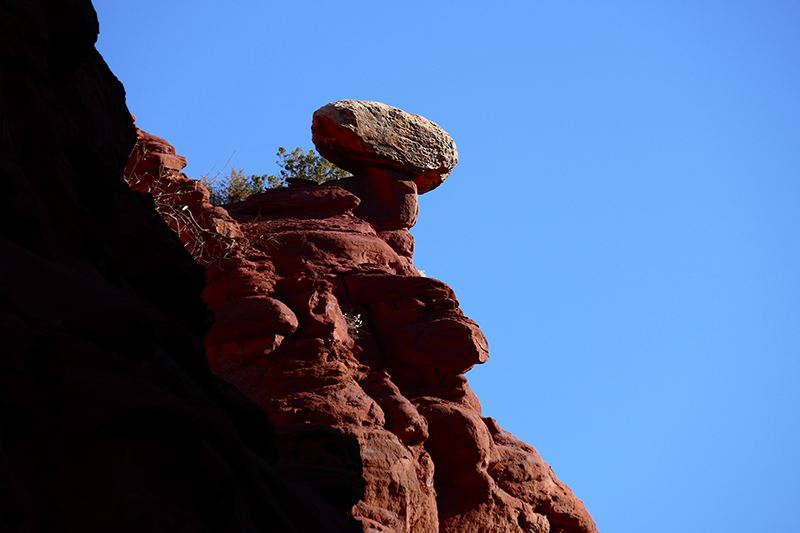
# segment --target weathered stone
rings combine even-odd
[[[215,315],[215,322],[205,339],[206,344],[217,345],[236,340],[242,341],[258,337],[265,334],[291,334],[297,330],[299,322],[293,311],[282,302],[269,296],[247,296],[247,297],[225,300],[210,306]]]
[[[328,283],[319,283],[311,290],[297,294],[288,295],[287,299],[298,313],[301,325],[301,335],[308,337],[329,337],[340,343],[346,344],[350,341],[346,320],[339,305],[338,301],[332,292],[332,286]]]
[[[284,275],[300,274],[311,275],[327,272],[342,273],[358,271],[406,272],[411,270],[386,242],[373,234],[358,234],[336,231],[287,231],[279,235],[280,242],[271,255],[278,273]]]
[[[461,312],[450,287],[420,276],[411,262],[414,243],[407,231],[417,216],[415,186],[427,191],[445,178],[448,166],[430,168],[408,156],[437,146],[411,127],[425,121],[389,113],[383,133],[402,136],[400,160],[385,154],[364,160],[368,185],[355,195],[335,186],[293,187],[244,203],[234,217],[208,203],[208,190],[179,172],[185,162],[167,141],[134,129],[121,87],[92,46],[98,25],[88,0],[9,0],[0,19],[0,34],[14,43],[0,52],[4,144],[0,160],[6,193],[0,217],[0,335],[0,412],[4,413],[0,447],[0,531],[280,531],[418,533],[476,532],[597,533],[582,503],[559,481],[534,450],[480,415],[480,404],[460,372],[487,356],[483,335]],[[200,296],[205,278],[198,263],[207,265],[205,296],[216,314],[215,326]],[[127,184],[120,178],[128,161]]]
[[[429,455],[421,445],[409,446],[401,442],[396,435],[379,428],[350,426],[344,430],[358,438],[361,448],[363,471],[366,487],[364,499],[353,507],[350,514],[363,524],[365,533],[439,533],[438,511],[433,481],[434,465]]]
[[[280,218],[311,216],[315,218],[325,218],[345,213],[350,212],[358,206],[361,201],[353,194],[335,186],[307,186],[270,189],[262,193],[253,195],[242,201],[226,205],[225,208],[229,214],[241,222],[246,222],[263,218],[282,217]]]
[[[198,263],[209,264],[230,256],[233,250],[242,240],[242,232],[226,211],[209,203],[209,192],[203,184],[179,172],[186,164],[185,158],[176,155],[174,147],[165,140],[136,128],[137,142],[126,167],[125,178],[131,189],[151,196],[157,211],[180,239]]]
[[[397,230],[379,231],[378,236],[382,238],[391,248],[401,256],[409,259],[413,259],[415,248],[415,239],[406,228]]]
[[[476,364],[484,363],[489,357],[487,340],[474,322],[463,317],[447,317],[417,323],[399,328],[392,336],[392,347],[394,354],[404,361],[419,366],[429,365],[447,372],[464,373]]]
[[[419,210],[416,183],[403,174],[380,168],[370,167],[363,172],[354,176],[337,180],[336,185],[353,193],[361,200],[360,205],[352,212],[357,216],[368,222],[377,230],[386,230],[407,229],[415,225],[418,217]]]
[[[455,301],[455,294],[449,286],[434,278],[392,275],[372,274],[356,274],[345,277],[345,281],[348,292],[348,299],[353,302],[368,303],[384,300],[398,300],[418,297],[451,299]]]
[[[221,268],[218,263],[209,265],[206,270],[207,280],[206,287],[203,292],[203,300],[210,305],[230,299],[251,296],[265,296],[274,292],[275,282],[273,269],[263,269],[264,264],[259,265],[238,257],[228,261],[228,268]]]
[[[365,484],[358,440],[326,424],[294,423],[296,424],[278,424],[276,428],[280,458],[277,464],[281,471],[290,473],[306,482],[328,502],[346,512],[364,497]]]
[[[155,174],[169,170],[179,171],[186,167],[187,163],[186,158],[177,154],[174,146],[164,139],[137,129],[138,141],[128,160],[125,171],[126,176],[138,175]]]
[[[553,531],[577,532],[594,530],[596,526],[582,502],[574,496],[570,488],[558,479],[552,469],[543,460],[535,448],[521,441],[500,427],[494,419],[485,417],[484,421],[492,436],[497,452],[490,461],[488,471],[500,488],[512,496],[529,503],[547,517]]]
[[[374,399],[382,409],[386,417],[387,429],[399,437],[402,442],[409,445],[420,444],[428,438],[428,427],[427,422],[418,412],[415,406],[406,398],[402,394],[397,386],[392,382],[388,373],[383,371],[373,373],[360,383],[361,387]]]
[[[366,532],[397,533],[528,532],[597,533],[580,501],[547,470],[535,450],[500,430],[492,420],[481,418],[481,405],[462,374],[489,357],[485,338],[476,324],[463,315],[453,290],[439,280],[421,277],[413,265],[413,237],[407,232],[417,218],[417,183],[405,170],[389,165],[370,165],[360,174],[323,187],[297,183],[230,206],[233,228],[244,237],[229,255],[209,263],[206,292],[219,322],[205,340],[211,369],[244,392],[285,431],[283,469],[314,487],[316,495],[350,513]],[[358,440],[364,485],[355,477],[354,455],[340,446],[337,430]],[[160,180],[170,191],[185,191],[181,179]],[[204,219],[205,202],[191,203],[192,215]]]
[[[489,430],[477,412],[463,405],[431,398],[420,399],[419,412],[427,418],[432,432],[425,446],[436,466],[434,478],[438,504],[441,531],[477,533],[487,531],[506,533],[549,533],[550,526],[545,516],[524,500],[518,499],[501,490],[488,471],[490,464],[498,458],[498,450]]]
[[[477,325],[463,315],[453,290],[441,281],[420,276],[413,266],[413,237],[407,232],[417,215],[415,183],[397,170],[372,166],[359,175],[328,186],[295,185],[229,206],[246,241],[233,255],[209,265],[206,294],[228,333],[243,325],[236,337],[205,337],[211,367],[257,403],[275,423],[300,428],[335,428],[358,440],[365,490],[350,512],[367,532],[397,533],[530,532],[597,533],[581,502],[547,472],[536,452],[482,418],[480,402],[470,388],[463,373],[488,359],[486,340]],[[304,453],[287,452],[291,471],[307,481],[332,504],[345,508],[358,494],[351,470],[324,466],[336,459],[336,448],[312,440],[315,431],[302,432]],[[281,301],[298,322],[293,332],[290,321],[279,322],[275,313],[237,304],[266,297]]]
[[[458,161],[456,145],[450,136],[438,125],[427,119],[378,102],[351,100],[341,100],[322,107],[314,113],[312,127],[313,142],[322,156],[344,169],[356,174],[372,167],[381,167],[395,170],[413,178],[421,195],[437,187],[448,177]]]

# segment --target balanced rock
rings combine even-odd
[[[357,522],[358,531],[389,533],[598,533],[583,504],[553,473],[534,449],[506,432],[492,419],[483,417],[479,401],[463,374],[489,357],[487,341],[477,324],[464,315],[453,289],[441,281],[421,276],[413,263],[414,240],[409,231],[418,217],[417,182],[408,172],[371,163],[354,176],[321,185],[292,182],[285,188],[268,190],[245,201],[213,208],[206,194],[181,194],[187,201],[164,213],[167,220],[185,204],[196,221],[221,220],[216,210],[223,211],[237,231],[224,226],[202,225],[202,242],[238,234],[234,245],[198,259],[208,266],[204,296],[217,320],[204,339],[209,368],[260,407],[276,429],[270,435],[277,454],[273,476],[293,476],[330,516]],[[183,192],[180,172],[155,166],[144,176],[137,175],[141,188],[160,198],[158,189]],[[263,531],[348,531],[332,522],[332,526],[277,527]],[[218,498],[222,511],[237,500]],[[314,520],[326,517],[300,512],[301,518]],[[214,481],[218,479],[197,466],[196,471]],[[241,431],[258,432],[258,426],[248,426]],[[228,233],[214,237],[217,226]],[[112,323],[135,323],[122,317]]]
[[[353,100],[341,100],[322,107],[314,113],[312,126],[313,142],[321,155],[338,166],[355,174],[359,173],[370,167],[383,167],[409,176],[416,182],[419,194],[435,189],[447,178],[458,161],[457,149],[453,139],[438,125],[427,119],[378,102]]]

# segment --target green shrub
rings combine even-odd
[[[242,168],[232,168],[230,172],[221,178],[203,175],[200,180],[208,189],[211,194],[211,204],[216,205],[222,205],[244,200],[251,195],[262,192],[267,189],[285,187],[289,178],[303,179],[319,184],[349,176],[349,174],[320,156],[313,150],[305,151],[299,147],[289,153],[285,148],[280,147],[277,153],[278,158],[277,163],[281,169],[278,176],[266,174],[260,175],[255,174],[247,175]]]

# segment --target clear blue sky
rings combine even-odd
[[[800,2],[687,0],[611,1],[595,0],[328,2],[95,0],[101,31],[98,48],[127,89],[128,104],[143,129],[170,140],[189,161],[190,177],[222,167],[233,153],[233,165],[255,173],[274,172],[277,146],[311,148],[310,126],[312,111],[331,101],[349,98],[380,101],[434,120],[456,139],[461,161],[445,185],[421,198],[421,219],[415,230],[418,267],[453,286],[467,315],[479,323],[489,339],[492,360],[467,374],[487,414],[534,447],[584,502],[603,533],[800,532]]]

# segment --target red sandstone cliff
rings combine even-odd
[[[482,417],[480,404],[463,374],[489,357],[486,339],[476,324],[463,315],[452,289],[440,281],[421,276],[412,264],[414,241],[408,230],[417,220],[417,186],[413,174],[403,173],[400,164],[362,165],[353,177],[319,186],[295,181],[287,189],[274,189],[221,209],[209,206],[206,188],[178,172],[185,163],[168,142],[141,131],[128,167],[128,177],[134,188],[154,193],[158,208],[198,260],[208,266],[204,296],[217,320],[205,340],[212,370],[253,399],[277,426],[280,469],[304,479],[332,504],[350,512],[369,532],[596,532],[595,525],[582,504],[542,460],[535,449],[503,430],[494,419]],[[427,170],[422,182],[430,189],[441,183]],[[349,438],[358,443],[355,452],[347,447]],[[321,134],[315,120],[315,143]]]
[[[225,210],[209,206],[203,187],[179,173],[184,162],[164,140],[136,132],[124,103],[124,91],[93,47],[97,33],[97,18],[88,0],[6,0],[0,3],[0,178],[3,192],[0,218],[0,458],[0,531],[137,532],[553,531],[588,532],[596,530],[584,507],[530,448],[485,418],[462,373],[487,357],[485,340],[476,325],[464,317],[449,286],[418,275],[412,264],[416,191],[436,188],[448,174],[438,163],[415,158],[388,163],[370,156],[356,178],[336,185],[273,191]],[[126,166],[132,187],[154,196],[136,194],[121,177]]]

